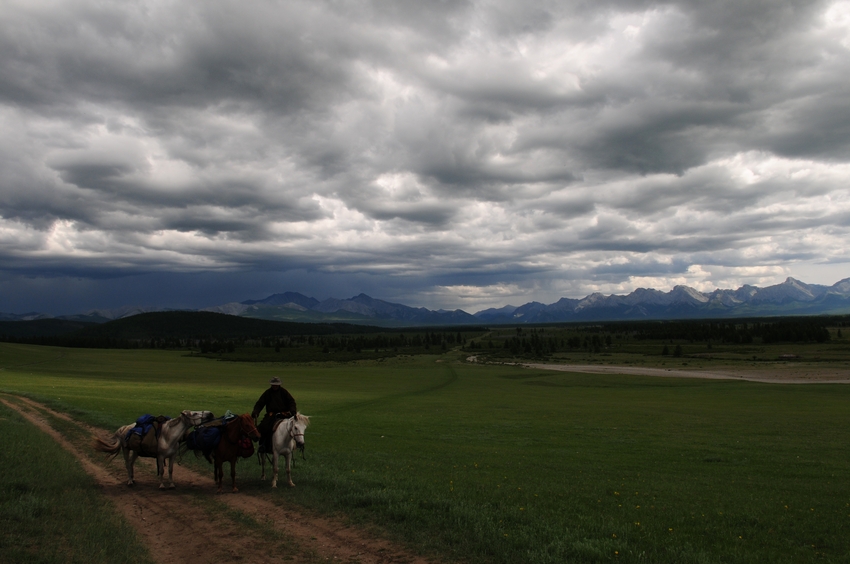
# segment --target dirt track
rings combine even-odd
[[[84,424],[29,399],[14,396],[0,397],[0,401],[56,440],[58,444],[73,454],[102,488],[104,494],[138,532],[156,562],[172,564],[176,562],[210,563],[345,562],[366,564],[403,563],[424,564],[431,561],[411,553],[403,548],[338,521],[308,514],[296,508],[283,508],[267,497],[241,493],[216,495],[211,473],[203,476],[184,466],[176,467],[174,474],[177,490],[158,490],[154,459],[139,459],[136,463],[136,487],[127,487],[123,458],[108,465],[92,460],[88,447],[61,434],[49,424],[46,414],[73,423],[87,432],[105,438],[111,433]],[[204,501],[222,504],[229,509],[251,518],[258,524],[254,527],[244,524],[244,519],[233,519],[225,509],[210,516]],[[225,486],[229,481],[229,471],[225,470]]]
[[[571,372],[590,373],[625,374],[667,377],[716,379],[742,380],[769,383],[800,384],[829,383],[850,383],[850,369],[832,368],[814,368],[803,366],[785,366],[768,369],[736,370],[689,370],[607,365],[569,365],[547,364],[522,364],[529,368]]]

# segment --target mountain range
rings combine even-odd
[[[330,298],[323,301],[295,292],[274,294],[263,299],[229,303],[200,310],[258,319],[319,323],[340,322],[390,327],[421,326],[520,324],[627,320],[759,317],[801,315],[850,314],[850,277],[831,286],[808,284],[790,277],[783,283],[762,288],[746,285],[734,290],[718,289],[708,294],[686,286],[676,286],[669,292],[640,288],[626,295],[604,295],[596,292],[581,299],[563,298],[552,304],[530,302],[518,307],[508,306],[483,310],[473,314],[460,310],[448,311],[417,308],[373,298],[364,294],[347,299]],[[112,310],[94,310],[86,313],[59,317],[66,320],[104,322],[145,312],[165,310],[161,308],[126,307]],[[0,320],[31,320],[51,317],[34,312],[26,314],[0,314]]]

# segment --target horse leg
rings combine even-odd
[[[165,460],[164,455],[158,453],[157,458],[157,475],[159,479],[159,489],[165,489],[164,481],[165,467]]]
[[[128,475],[128,480],[127,485],[132,487],[135,483],[134,478],[134,464],[138,454],[134,451],[126,449],[123,449],[125,459],[125,463]]]
[[[237,494],[238,490],[236,484],[236,464],[239,459],[234,459],[230,461],[231,470],[232,486],[232,492]]]
[[[223,469],[223,463],[216,459],[215,461],[214,474],[215,482],[217,486],[217,493],[222,493]]]
[[[272,466],[273,474],[272,484],[272,488],[277,488],[278,476],[279,453],[275,450],[273,450],[273,454],[272,456],[273,462]]]
[[[291,470],[292,452],[293,451],[289,450],[285,452],[286,471],[288,483],[289,487],[293,487],[296,485],[292,482],[291,475]]]
[[[265,458],[266,454],[260,453],[258,448],[258,456],[260,460],[261,468],[261,480],[265,480],[266,479],[265,472]]]
[[[173,469],[175,454],[173,454],[168,458],[169,474],[169,480],[170,484],[169,489],[173,489],[176,487],[173,481]]]
[[[129,459],[129,451],[125,448],[122,447],[122,452],[125,462],[125,466],[128,476],[128,480],[127,485],[132,487],[133,483],[133,479],[132,470]]]
[[[160,472],[160,482],[159,489],[166,489],[165,480],[166,467],[168,470],[168,480],[169,484],[168,489],[173,489],[176,487],[173,481],[173,472],[174,456],[173,454],[169,456],[162,455],[158,456],[158,471]],[[160,458],[163,462],[159,463]]]

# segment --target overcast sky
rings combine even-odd
[[[781,283],[787,276],[830,286],[850,273],[850,2],[597,0],[593,2],[218,1],[0,0],[0,311],[66,313],[128,305],[202,307],[293,290],[320,299],[360,294],[435,309],[479,309],[651,287],[667,290],[681,283],[701,290]]]

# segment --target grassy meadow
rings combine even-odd
[[[146,563],[152,561],[131,527],[123,523],[115,511],[101,496],[96,482],[81,469],[72,455],[59,448],[52,439],[28,423],[17,413],[0,403],[0,447],[3,470],[0,474],[0,562],[25,562],[34,564],[97,563]]]
[[[334,363],[223,362],[178,351],[69,349],[0,343],[0,391],[28,395],[97,425],[113,429],[145,413],[174,415],[184,408],[247,413],[272,376],[279,376],[313,423],[307,433],[306,461],[298,456],[293,475],[297,488],[271,491],[251,459],[239,463],[240,490],[252,494],[265,493],[281,504],[295,503],[320,512],[344,514],[353,521],[375,527],[426,554],[474,562],[850,562],[850,387],[843,385],[780,385],[730,381],[577,374],[462,362],[470,351]],[[184,460],[208,469],[206,461]]]

